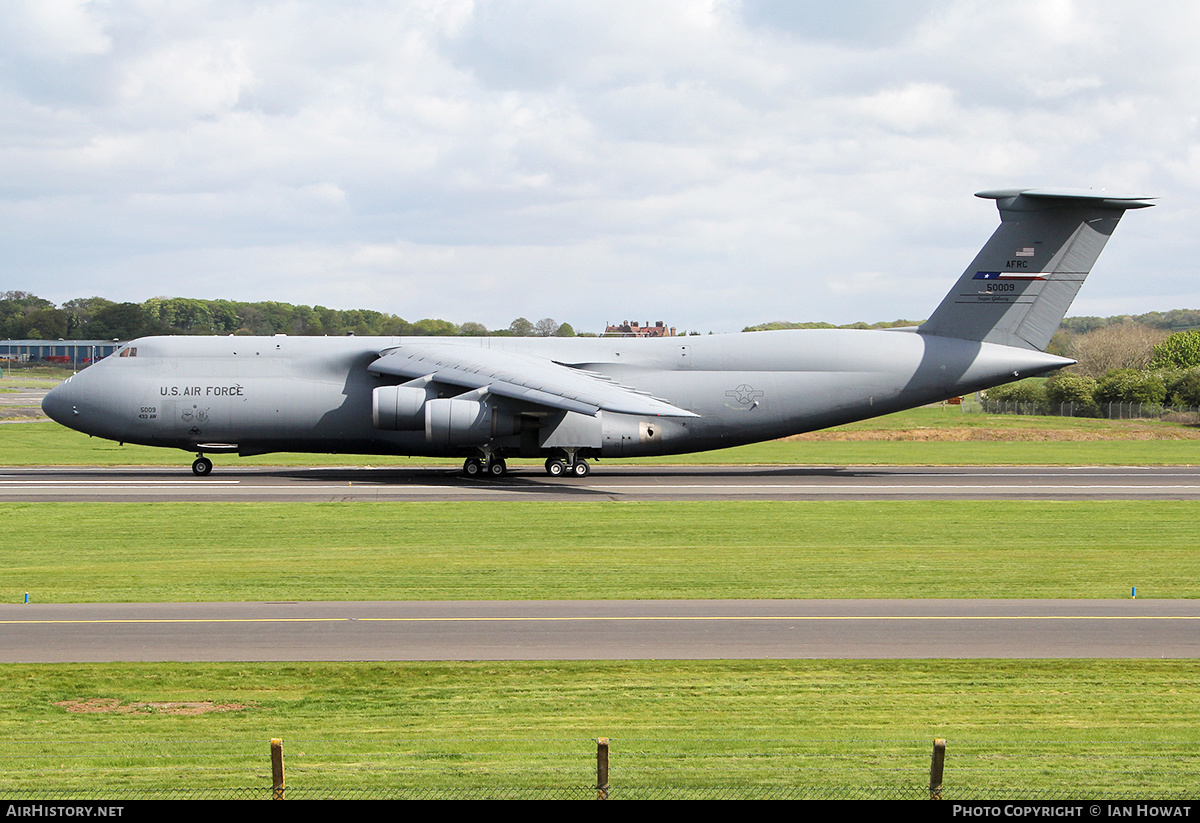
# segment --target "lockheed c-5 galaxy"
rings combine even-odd
[[[282,451],[461,457],[466,475],[503,476],[507,457],[543,457],[549,475],[588,476],[590,459],[687,453],[764,441],[891,413],[1059,369],[1075,362],[1043,352],[1124,211],[1151,205],[1143,199],[1087,190],[1016,189],[979,192],[978,197],[996,200],[1002,223],[927,321],[916,328],[884,330],[790,330],[662,338],[228,337],[165,336],[141,338],[56,387],[43,400],[45,414],[67,427],[110,440],[195,451],[194,474],[208,475],[213,465],[204,453],[262,454]]]

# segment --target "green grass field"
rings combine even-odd
[[[735,465],[746,464],[845,465],[1200,465],[1200,431],[1195,426],[1160,421],[1115,421],[1081,418],[1002,416],[965,413],[954,407],[932,407],[908,411],[796,438],[697,454],[600,462],[598,466],[633,464]],[[0,424],[0,465],[131,465],[178,466],[187,472],[192,457],[181,450],[122,445],[77,433],[51,422]],[[213,454],[218,473],[223,466],[252,465],[319,466],[340,465],[409,466],[458,464],[462,461],[407,457],[304,454],[275,454],[249,458]],[[540,467],[541,460],[514,460],[511,465]]]
[[[947,797],[1180,796],[1194,790],[1200,762],[1192,741],[1200,708],[1198,661],[915,661],[705,661],[685,662],[6,665],[0,668],[0,736],[11,756],[0,761],[0,797],[85,797],[156,796],[186,786],[193,796],[216,797],[268,784],[267,739],[283,737],[293,796],[382,796],[588,796],[596,736],[613,737],[613,796],[752,796],[919,797],[933,737],[950,740]],[[1199,508],[1187,502],[1021,503],[1021,517],[977,503],[933,503],[234,504],[7,504],[0,507],[1,569],[12,603],[29,590],[35,602],[146,600],[707,597],[1122,597],[1136,584],[1141,597],[1195,597],[1200,570],[1192,539]],[[211,704],[210,710],[184,714],[180,702]]]
[[[1193,739],[1200,716],[1200,660],[930,661],[752,661],[521,663],[139,664],[0,666],[0,797],[267,796],[269,738],[284,738],[290,797],[353,796],[592,796],[596,736],[612,737],[612,797],[922,797],[933,737],[948,738],[946,798],[1195,798],[1200,762]],[[1003,503],[945,501],[792,503],[0,504],[0,596],[16,604],[28,590],[34,602],[321,599],[895,597],[1123,597],[1194,598],[1200,591],[1200,555],[1193,547],[1200,506],[1188,502]],[[1195,431],[1186,425],[973,416],[955,410],[921,409],[817,436],[694,456],[685,462],[848,464],[1200,464]],[[187,454],[92,441],[52,423],[0,425],[0,465],[188,465]],[[218,457],[217,464],[420,465],[428,460],[273,455],[248,461]]]
[[[436,503],[167,503],[133,504],[44,503],[0,505],[0,575],[4,600],[18,603],[27,591],[35,602],[497,599],[808,598],[1118,598],[1135,586],[1142,597],[1177,598],[1200,596],[1200,557],[1194,542],[1200,504],[1180,501],[987,503],[976,501],[878,502],[728,502]]]
[[[921,798],[934,737],[947,739],[946,799],[1001,797],[1196,797],[1200,765],[1193,738],[1200,719],[1200,686],[1193,661],[929,661],[809,661],[478,663],[183,664],[0,667],[0,734],[7,755],[0,762],[0,797],[127,797],[161,794],[265,797],[270,783],[268,740],[282,737],[290,796],[535,796],[588,798],[595,778],[595,737],[610,737],[613,797],[744,797]]]

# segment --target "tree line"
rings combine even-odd
[[[596,336],[576,333],[571,325],[546,318],[533,322],[521,316],[499,330],[472,322],[457,324],[437,318],[409,322],[395,315],[363,309],[342,310],[269,301],[255,302],[156,297],[140,303],[116,302],[99,297],[71,299],[59,306],[26,291],[0,292],[0,339],[129,339],[156,334],[427,336]],[[1047,351],[1079,362],[1047,379],[1032,379],[988,390],[988,399],[1028,401],[1048,404],[1073,403],[1086,413],[1110,402],[1200,406],[1200,311],[1184,309],[1131,316],[1065,318]],[[836,326],[831,324],[774,322],[748,327],[744,331],[790,328],[882,328],[919,325],[920,321],[897,320],[893,322]]]
[[[58,305],[25,291],[0,292],[0,339],[130,339],[157,334],[342,336],[351,334],[363,336],[578,336],[571,325],[546,318],[533,322],[520,316],[506,328],[490,330],[480,323],[468,322],[460,325],[442,319],[424,319],[412,322],[391,314],[362,309],[345,310],[268,301],[256,302],[157,297],[139,303],[111,301],[100,297],[77,298]]]
[[[1073,404],[1077,415],[1098,415],[1104,405],[1111,403],[1134,403],[1155,406],[1200,406],[1200,330],[1188,330],[1171,333],[1129,322],[1094,329],[1066,342],[1063,354],[1079,361],[1076,365],[1057,372],[1047,380],[1031,379],[990,389],[986,393],[989,400],[1030,402],[1054,406],[1067,403]]]

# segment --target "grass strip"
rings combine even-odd
[[[222,789],[270,786],[268,739],[283,738],[289,790],[335,796],[399,791],[467,796],[480,790],[585,789],[594,782],[595,737],[611,737],[611,781],[615,798],[707,789],[752,793],[780,786],[832,797],[921,796],[934,737],[947,738],[946,798],[986,797],[1195,796],[1200,764],[1193,733],[1200,721],[1200,665],[1193,661],[833,661],[214,664],[11,665],[0,667],[0,736],[7,754],[0,762],[0,794],[61,797],[101,789],[111,797],[183,787],[217,796]]]
[[[738,465],[742,464],[807,465],[1200,465],[1200,435],[1195,426],[1172,422],[977,414],[960,412],[956,407],[925,407],[790,439],[695,454],[621,460],[613,464]],[[185,474],[191,461],[182,450],[125,445],[89,437],[51,422],[0,425],[0,465],[137,465],[178,466]],[[280,454],[247,458],[213,455],[217,467],[244,465],[384,465],[393,466],[456,465],[462,461],[380,455]],[[512,465],[541,466],[539,460],[512,460]]]
[[[1200,597],[1200,555],[1193,546],[1200,502],[1176,501],[989,502],[985,501],[718,502],[204,503],[1,503],[0,598],[16,603],[29,591],[34,602],[143,602],[162,601],[781,598],[1126,598],[1134,585],[1142,598]]]

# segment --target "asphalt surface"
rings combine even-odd
[[[516,468],[502,479],[466,479],[455,468],[221,468],[204,478],[193,477],[187,464],[176,468],[0,468],[0,501],[466,501],[489,500],[900,500],[965,499],[1007,500],[1200,499],[1200,468],[1180,467],[846,467],[740,466],[670,467],[614,465],[598,464],[587,479],[549,478],[537,467]]]
[[[1170,658],[1200,658],[1200,602],[1183,600],[1129,600],[1093,601],[1015,600],[639,601],[406,602],[0,605],[0,662],[200,661],[701,659]]]
[[[381,660],[939,658],[1200,658],[1200,602],[1128,600],[1105,601],[989,600],[943,601],[603,601],[319,603],[47,604],[0,605],[0,662]],[[501,480],[466,480],[454,468],[218,468],[211,477],[195,478],[183,462],[178,468],[0,468],[0,501],[198,501],[681,500],[886,500],[965,499],[988,500],[1200,499],[1200,470],[1183,467],[642,467],[599,463],[587,479],[548,478],[537,467],[516,468]],[[9,395],[10,403],[30,401]]]
[[[1013,658],[1200,657],[1200,601],[1104,601],[703,601],[322,603],[0,605],[0,662],[279,660],[398,660],[835,658]],[[471,500],[703,500],[974,499],[978,500],[1193,499],[1200,497],[1200,471],[1186,468],[664,467],[599,467],[586,480],[552,479],[533,469],[515,472],[501,480],[467,480],[451,469],[228,469],[207,478],[192,477],[189,469],[69,468],[6,469],[0,472],[0,500],[186,501]]]
[[[47,419],[40,408],[41,400],[50,389],[22,387],[13,388],[7,385],[5,380],[0,380],[0,400],[0,423],[13,422],[27,422]]]

